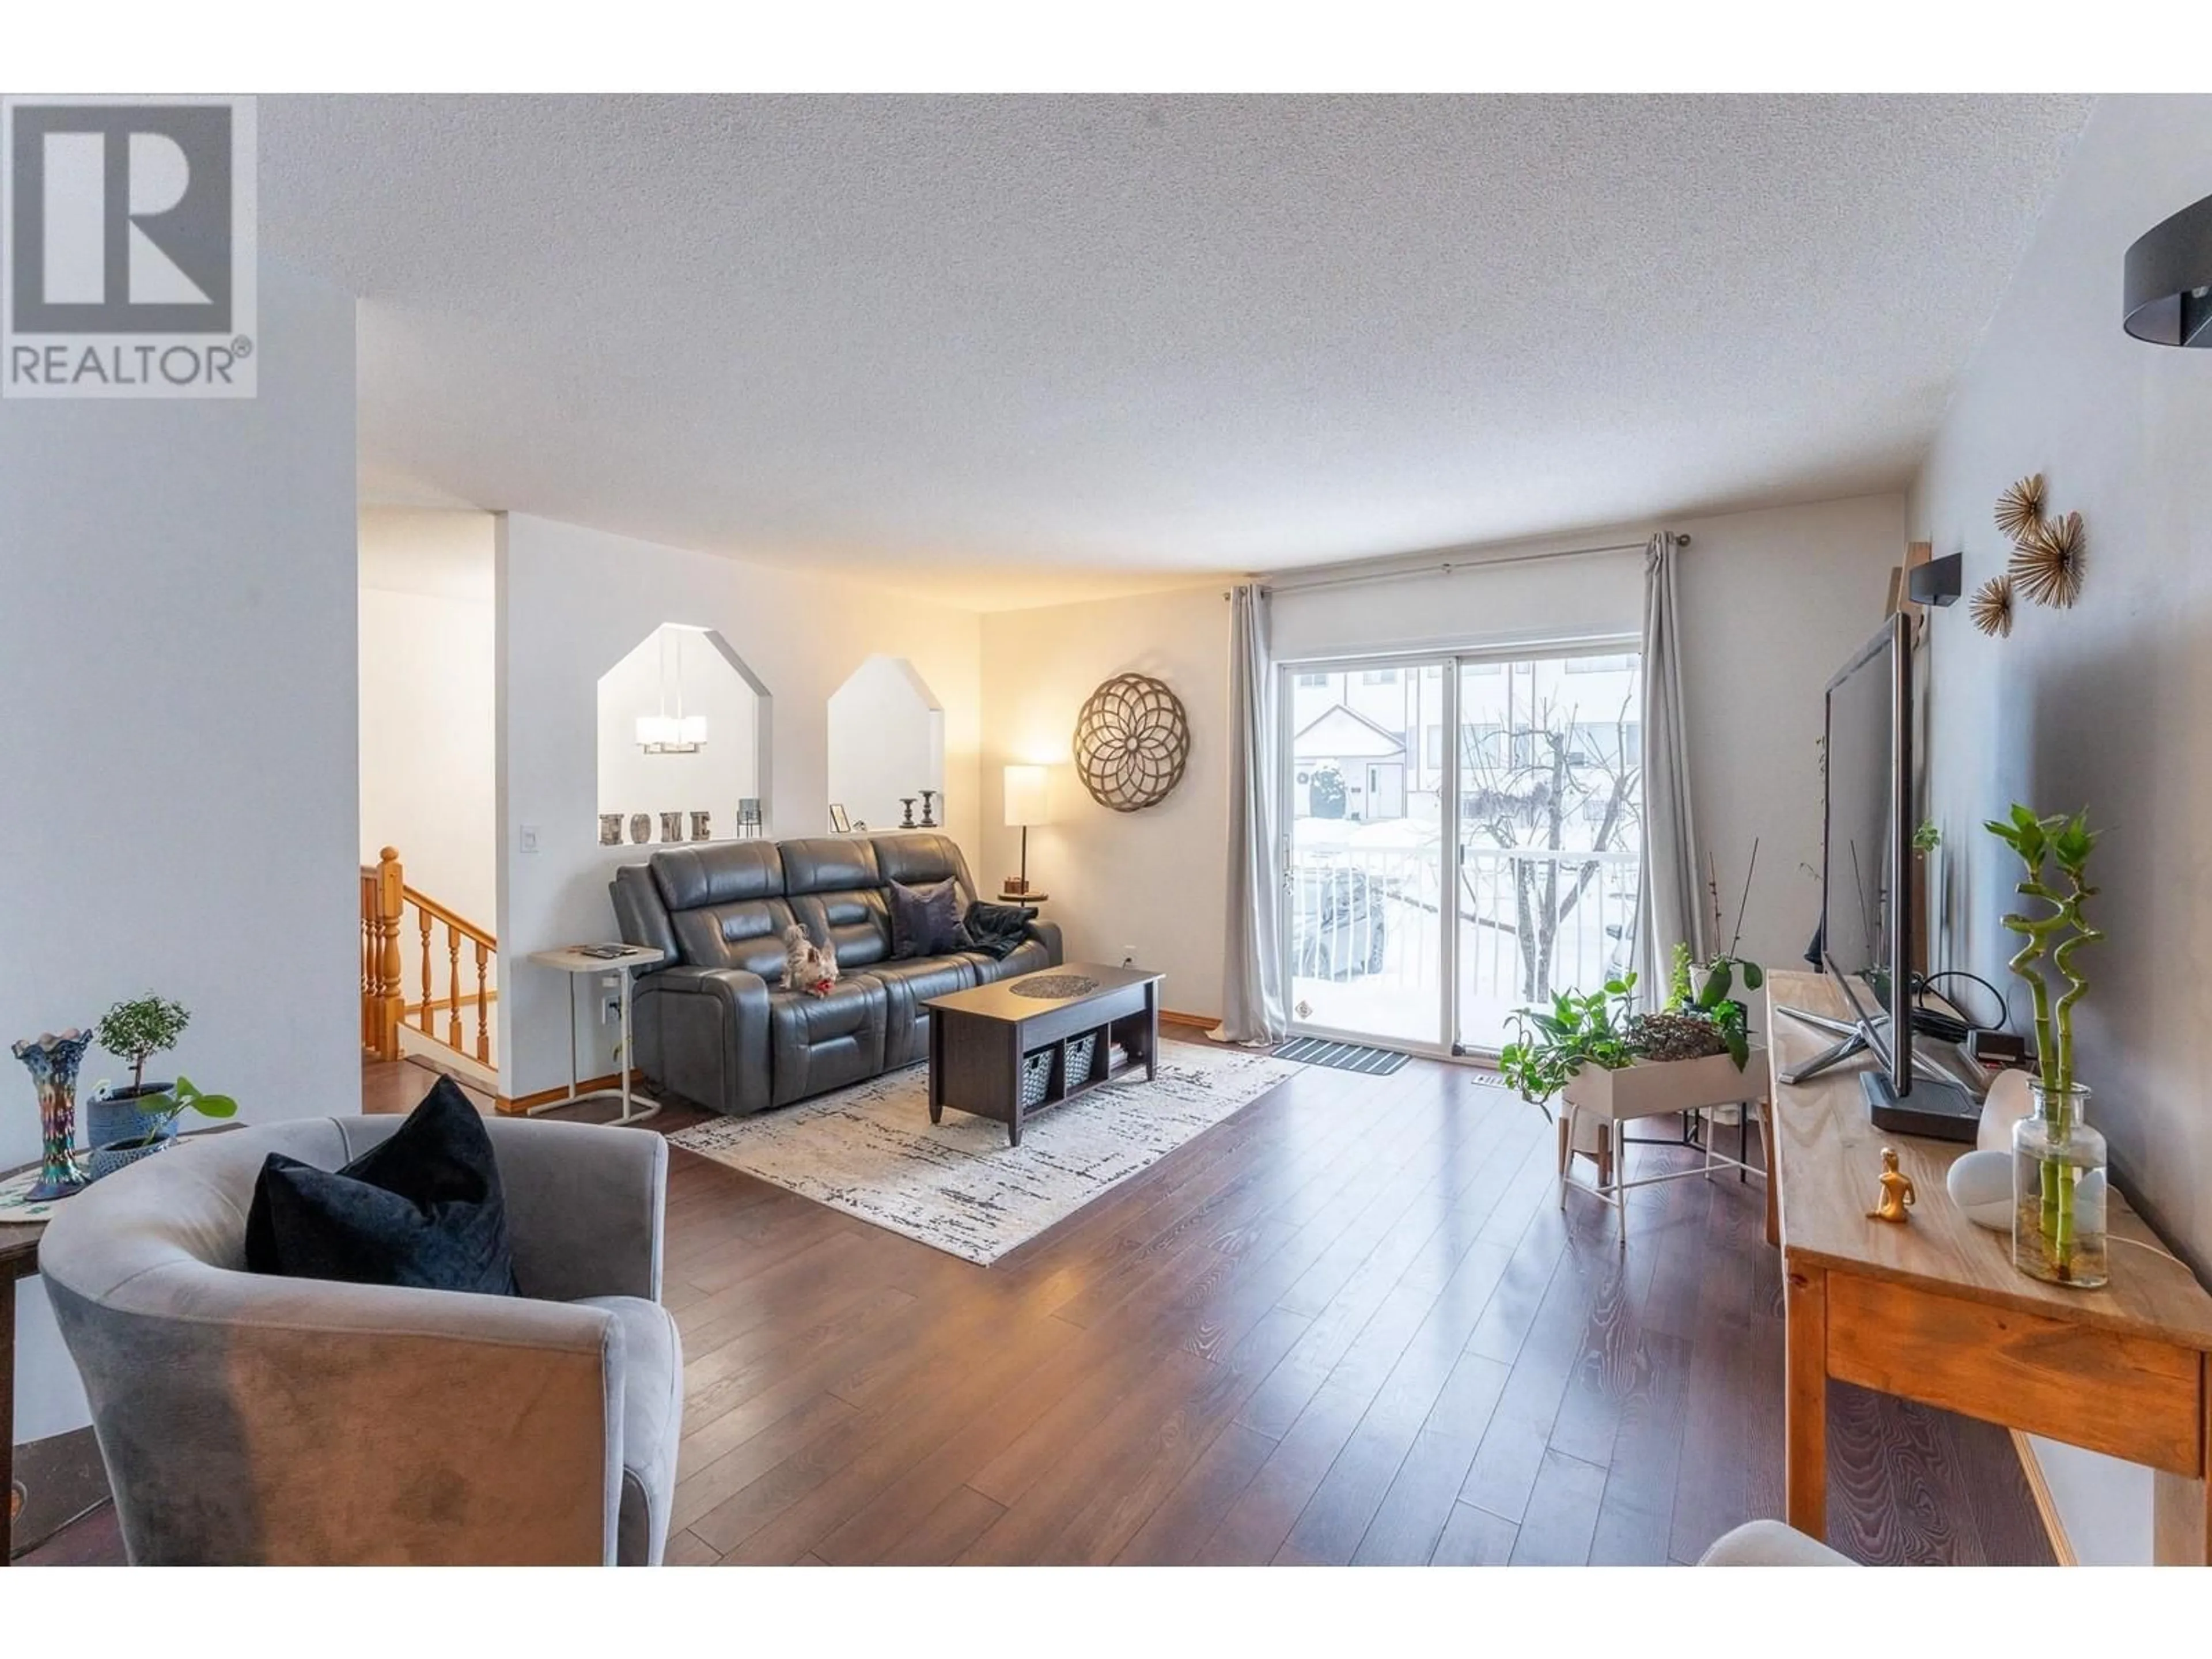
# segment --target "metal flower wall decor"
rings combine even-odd
[[[2002,574],[1987,580],[1976,592],[1969,605],[1970,618],[1979,631],[1992,636],[2008,636],[2013,628],[2013,583],[2009,575]]]
[[[2069,609],[2077,602],[2082,587],[2086,535],[2082,517],[2077,511],[2054,516],[2049,513],[2044,477],[2039,472],[2015,482],[1999,496],[1993,516],[1996,526],[2013,544],[2005,574],[1984,583],[1977,593],[1970,612],[1977,627],[1992,636],[2010,634],[2015,594],[2049,608]]]
[[[2033,532],[2028,539],[2015,546],[2008,568],[2014,582],[2026,595],[2038,604],[2061,609],[2071,608],[2078,599],[2082,584],[2083,522],[2079,512],[2069,512],[2062,517],[2048,519]]]
[[[1184,708],[1170,687],[1152,677],[1127,672],[1101,684],[1079,712],[1073,744],[1079,774],[1087,792],[1101,805],[1117,811],[1132,812],[1158,805],[1180,783],[1188,752],[1189,730]]]

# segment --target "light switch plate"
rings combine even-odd
[[[536,854],[539,851],[538,828],[533,825],[524,825],[520,827],[519,838],[520,850],[525,854]]]

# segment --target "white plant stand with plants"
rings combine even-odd
[[[1654,1058],[1644,1050],[1656,1046],[1662,1022],[1633,1012],[1634,973],[1610,981],[1596,994],[1559,994],[1550,1009],[1521,1011],[1518,1039],[1501,1050],[1500,1068],[1506,1082],[1550,1114],[1549,1100],[1559,1099],[1558,1173],[1561,1207],[1571,1186],[1591,1192],[1615,1208],[1622,1244],[1626,1239],[1626,1195],[1631,1189],[1731,1170],[1766,1177],[1765,1168],[1722,1152],[1713,1145],[1713,1109],[1762,1106],[1766,1096],[1765,1050],[1749,1043],[1730,1012],[1673,997],[1662,1018],[1671,1036],[1685,1024],[1733,1026],[1712,1034],[1723,1050],[1685,1058]],[[1701,1121],[1694,1144],[1702,1158],[1694,1166],[1629,1179],[1626,1170],[1629,1145],[1626,1127],[1636,1120],[1676,1115]],[[1572,1164],[1577,1155],[1590,1156],[1598,1165],[1595,1182],[1577,1180]]]

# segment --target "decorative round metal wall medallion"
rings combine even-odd
[[[1129,672],[1103,682],[1085,702],[1079,715],[1073,742],[1077,769],[1088,793],[1102,805],[1117,811],[1133,812],[1159,804],[1181,781],[1188,756],[1189,734],[1185,708],[1165,683],[1148,676]]]

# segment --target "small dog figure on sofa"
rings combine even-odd
[[[826,951],[816,947],[804,927],[796,924],[787,928],[781,936],[787,949],[786,981],[788,986],[816,996],[826,995],[840,976],[834,951]]]

